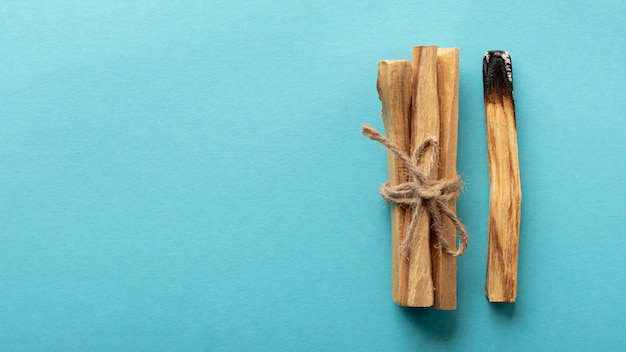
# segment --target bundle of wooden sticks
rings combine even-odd
[[[419,175],[414,175],[402,158],[390,151],[388,155],[388,187],[405,184],[417,193],[419,188],[437,188],[432,180],[457,178],[456,171],[459,71],[459,50],[455,48],[438,48],[434,46],[419,46],[413,48],[413,62],[406,60],[380,61],[378,69],[377,89],[382,103],[382,116],[387,138],[411,159]],[[434,307],[438,309],[456,309],[456,255],[449,255],[449,246],[456,247],[456,228],[450,219],[443,218],[438,236],[431,234],[432,214],[425,205],[426,199],[414,199],[406,207],[401,202],[391,203],[392,247],[392,296],[397,305],[417,307]],[[456,196],[435,199],[439,202],[444,202],[447,209],[454,213]],[[435,141],[439,148],[427,148],[423,143],[429,139]],[[458,197],[458,189],[453,191]]]

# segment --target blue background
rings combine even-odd
[[[625,350],[626,214],[625,61],[626,3],[617,1],[509,1],[505,2],[399,1],[390,6],[378,1],[2,1],[0,14],[0,351],[437,351]],[[461,48],[460,120],[458,168],[467,185],[457,210],[470,232],[470,247],[458,263],[458,311],[398,308],[391,300],[389,210],[377,191],[386,178],[386,155],[383,147],[361,136],[360,125],[367,122],[382,130],[375,78],[379,59],[409,59],[413,44]],[[513,61],[523,193],[518,302],[514,305],[490,305],[484,297],[488,188],[481,68],[483,52],[494,49],[510,50]]]

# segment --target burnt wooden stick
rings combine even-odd
[[[485,54],[483,65],[484,98],[487,135],[489,177],[490,189],[490,207],[488,227],[488,255],[486,285],[486,295],[490,302],[515,302],[517,291],[517,275],[518,253],[521,207],[521,190],[514,101],[511,58],[506,51],[490,51]]]
[[[411,90],[411,77],[412,73],[410,60],[390,60],[379,62],[378,69],[377,88],[382,107],[382,118],[387,138],[391,140],[408,155],[410,144]],[[407,305],[409,292],[408,280],[409,274],[409,263],[399,249],[400,245],[406,236],[406,208],[398,206],[394,203],[390,203],[391,215],[392,257],[392,298],[399,305]],[[388,183],[392,186],[408,181],[408,174],[403,164],[392,152],[388,151]]]
[[[440,120],[439,147],[439,164],[438,175],[439,179],[450,179],[457,176],[456,164],[458,131],[458,105],[459,83],[459,48],[439,48],[437,54],[437,74]],[[431,249],[434,290],[434,308],[442,310],[456,310],[457,292],[456,278],[457,270],[456,258],[446,253],[443,247],[438,245],[436,237],[431,237]],[[443,226],[445,231],[444,238],[447,244],[453,249],[456,244],[456,228],[450,219],[444,218]],[[456,200],[449,200],[446,205],[452,212],[456,213]]]
[[[418,46],[413,48],[413,81],[411,135],[411,147],[412,151],[426,139],[432,137],[439,138],[439,104],[437,90],[437,46]],[[409,254],[409,294],[407,305],[415,307],[429,307],[433,305],[434,300],[430,246],[430,215],[423,206],[413,210],[420,212],[416,232],[410,244]],[[437,167],[430,167],[433,149],[426,152],[418,167],[428,177],[437,179]],[[411,211],[407,211],[407,215],[412,216]]]

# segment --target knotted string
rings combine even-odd
[[[390,140],[368,125],[362,125],[362,133],[369,139],[380,142],[400,160],[409,172],[410,180],[396,185],[391,185],[387,182],[382,186],[380,191],[383,198],[387,201],[402,206],[412,208],[412,214],[405,238],[399,247],[402,254],[407,255],[417,232],[417,225],[419,221],[420,207],[424,208],[432,220],[431,228],[437,239],[437,248],[442,248],[448,254],[454,257],[461,256],[466,249],[468,242],[468,235],[463,225],[457,217],[445,203],[450,200],[455,200],[459,197],[462,181],[458,175],[451,179],[433,180],[428,177],[432,168],[438,165],[438,144],[434,137],[427,138],[414,149],[411,157]],[[444,236],[445,232],[443,225],[444,216],[451,220],[459,234],[458,250],[455,243],[451,245],[447,242]],[[427,163],[424,172],[420,171],[419,164],[429,148],[432,149],[431,158]]]

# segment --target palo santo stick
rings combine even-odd
[[[407,60],[380,61],[378,68],[377,88],[382,105],[382,117],[387,137],[400,147],[408,154],[410,143],[411,86],[411,63]],[[409,263],[399,249],[400,245],[406,236],[406,208],[400,207],[391,202],[392,266],[392,298],[399,305],[407,305],[408,287]],[[404,165],[389,150],[388,155],[388,183],[393,186],[407,181],[408,175]]]
[[[427,138],[432,137],[439,138],[439,106],[437,90],[437,46],[419,46],[413,48],[413,107],[411,126],[411,149],[415,148]],[[417,307],[427,307],[432,306],[434,302],[430,247],[430,215],[422,206],[413,211],[420,211],[415,238],[411,241],[409,253],[410,258],[409,267],[409,292],[407,305]],[[433,151],[428,150],[418,166],[427,177],[435,179],[437,175],[437,167],[428,170]]]
[[[437,75],[440,121],[439,146],[439,160],[438,179],[450,179],[456,177],[457,173],[456,168],[458,125],[459,62],[459,48],[439,48],[437,52]],[[456,258],[446,253],[442,246],[438,246],[436,237],[431,237],[431,246],[433,281],[435,289],[434,294],[434,308],[444,310],[456,310],[456,299],[457,295],[456,278],[457,269]],[[444,217],[444,239],[452,249],[456,244],[456,228],[450,219]],[[456,200],[448,200],[447,205],[452,212],[456,214]]]
[[[487,133],[488,157],[490,188],[490,209],[488,227],[488,256],[486,286],[486,294],[490,302],[515,302],[517,290],[517,273],[518,251],[521,209],[521,190],[514,103],[511,60],[509,54],[503,51],[490,51],[485,54],[483,65],[484,97]]]

